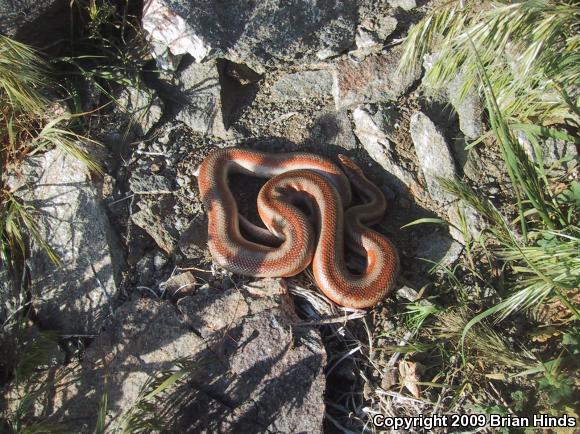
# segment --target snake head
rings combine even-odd
[[[338,154],[338,158],[342,167],[348,175],[352,173],[364,176],[362,169],[353,161],[343,154]]]

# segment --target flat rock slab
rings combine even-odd
[[[264,72],[266,67],[276,67],[297,62],[301,63],[337,55],[349,48],[353,41],[356,27],[358,2],[353,0],[272,0],[267,2],[241,1],[223,3],[218,1],[153,0],[153,6],[146,4],[144,12],[144,25],[154,43],[181,52],[188,52],[199,62],[207,56],[214,58],[225,58],[237,63],[244,63],[259,72]],[[172,38],[171,28],[181,30]]]
[[[292,327],[297,321],[292,302],[281,280],[263,280],[243,287],[225,291],[206,287],[180,299],[177,307],[166,301],[143,299],[130,300],[120,307],[102,334],[91,344],[73,378],[67,377],[49,405],[52,413],[50,419],[74,426],[75,432],[93,432],[96,422],[98,405],[106,386],[108,400],[106,426],[107,432],[113,432],[121,426],[126,415],[133,411],[136,401],[143,396],[142,389],[152,374],[169,369],[180,361],[191,366],[191,371],[163,400],[155,401],[155,415],[171,432],[202,433],[322,432],[325,380],[323,370],[326,363],[326,356],[319,332],[313,329]]]
[[[402,51],[399,46],[384,54],[366,57],[363,61],[357,63],[349,59],[342,60],[336,64],[334,72],[334,83],[333,94],[337,108],[345,108],[371,102],[380,102],[393,101],[403,95],[420,76],[420,69],[416,69],[404,74],[397,70]]]
[[[326,70],[304,71],[284,75],[274,82],[270,90],[271,95],[274,100],[281,101],[287,101],[302,100],[314,98],[323,98],[331,95],[333,78],[331,72]]]
[[[97,334],[105,319],[112,311],[117,293],[117,283],[123,262],[123,255],[111,228],[97,188],[91,181],[88,170],[83,163],[58,148],[33,158],[27,164],[31,164],[27,184],[31,186],[25,195],[25,202],[36,209],[38,217],[36,221],[40,235],[55,251],[62,263],[57,266],[51,261],[44,250],[37,245],[33,246],[31,257],[28,262],[31,273],[32,304],[38,318],[44,327],[57,330],[65,334]]]
[[[326,363],[325,351],[318,330],[291,327],[299,320],[294,313],[293,303],[281,279],[266,279],[248,284],[240,289],[233,289],[225,292],[210,290],[201,291],[193,296],[181,299],[178,306],[191,327],[199,333],[214,348],[219,348],[222,360],[227,360],[227,370],[217,375],[211,373],[196,384],[200,398],[192,406],[198,419],[187,427],[187,432],[322,432],[325,380],[323,370]]]

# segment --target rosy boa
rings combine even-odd
[[[386,209],[386,201],[381,191],[365,177],[361,169],[345,156],[339,155],[342,169],[326,158],[310,153],[275,154],[237,148],[225,148],[212,151],[199,167],[198,180],[200,195],[208,213],[208,247],[215,261],[226,269],[239,274],[258,277],[288,277],[298,274],[311,264],[315,281],[324,294],[336,303],[345,307],[364,308],[374,306],[394,287],[399,268],[399,257],[396,249],[387,238],[366,226],[374,224],[381,220]],[[234,172],[269,179],[258,193],[258,212],[267,230],[254,225],[240,215],[236,203],[228,185],[228,176]],[[344,243],[351,249],[367,259],[365,269],[359,274],[352,273],[345,264]],[[350,207],[351,195],[349,180],[364,202]],[[317,227],[312,224],[313,216]]]

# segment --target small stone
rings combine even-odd
[[[154,261],[153,261],[155,269],[159,271],[160,270],[168,263],[168,259],[166,255],[161,252],[157,252],[154,257]]]
[[[416,290],[407,286],[404,286],[399,289],[398,289],[396,293],[398,297],[403,298],[407,300],[412,302],[416,301],[419,297],[419,295]]]
[[[463,232],[454,227],[461,228],[463,224],[459,213],[462,213],[465,220],[465,224],[470,237],[474,240],[479,240],[482,232],[488,225],[483,216],[470,206],[465,206],[457,202],[452,204],[448,210],[448,214],[449,222],[456,227],[450,226],[450,233],[455,240],[465,245],[466,241]]]
[[[381,388],[384,390],[389,390],[393,386],[399,382],[398,369],[394,367],[387,366],[382,373],[383,377],[381,379]]]
[[[176,300],[187,295],[193,294],[196,284],[196,280],[192,273],[187,271],[171,277],[164,283],[161,286],[168,295],[169,299]]]
[[[136,194],[167,194],[172,192],[171,180],[161,175],[148,173],[146,170],[140,169],[134,171],[129,179],[129,187],[132,192]]]

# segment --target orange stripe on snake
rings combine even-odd
[[[201,198],[208,214],[208,246],[214,260],[223,267],[235,273],[258,277],[290,277],[301,272],[311,264],[316,283],[323,293],[336,303],[346,307],[363,308],[371,307],[383,299],[394,286],[399,269],[399,257],[396,249],[387,238],[367,227],[381,220],[386,209],[386,202],[381,191],[365,177],[360,168],[346,157],[339,156],[342,169],[331,161],[315,154],[303,153],[272,154],[237,148],[225,148],[212,151],[199,167],[198,181]],[[267,230],[254,225],[240,215],[233,195],[228,186],[228,175],[240,173],[269,179],[258,194],[258,212]],[[345,244],[356,253],[367,258],[366,268],[359,274],[352,273],[345,265]],[[361,205],[350,206],[351,198],[350,182],[364,201]],[[299,206],[305,205],[314,212],[317,229]],[[253,242],[242,235],[241,229],[248,233]]]

